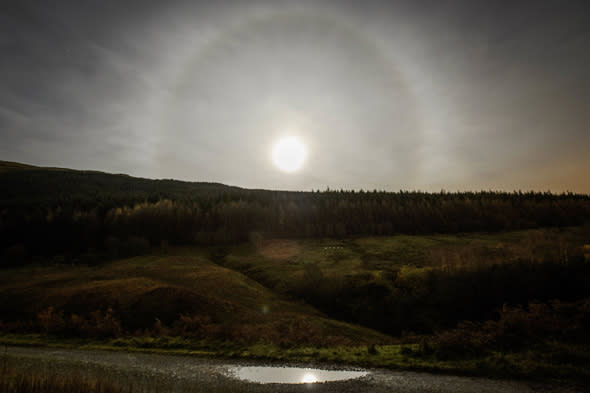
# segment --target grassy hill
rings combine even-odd
[[[223,247],[173,247],[151,250],[148,254],[106,262],[95,266],[35,265],[0,270],[0,342],[27,345],[84,346],[91,348],[166,351],[289,360],[342,362],[361,365],[517,377],[587,379],[590,360],[585,349],[590,345],[584,323],[590,303],[565,303],[589,297],[586,284],[590,279],[590,266],[573,253],[568,256],[574,261],[563,261],[563,255],[546,253],[558,238],[574,252],[590,235],[589,228],[570,228],[562,230],[547,229],[495,234],[375,237],[348,239],[265,239]],[[560,301],[545,309],[536,303],[526,308],[506,308],[506,304],[526,304],[530,299]],[[457,322],[478,314],[483,321],[475,320],[457,332],[452,329]],[[484,320],[501,309],[499,322]],[[406,334],[395,334],[390,327],[405,326]],[[411,334],[410,329],[422,330],[419,336]],[[42,336],[22,334],[37,332]]]
[[[311,342],[319,336],[324,343],[331,340],[362,343],[388,340],[387,336],[335,322],[341,320],[375,329],[394,336],[403,331],[429,333],[433,330],[453,328],[458,321],[493,318],[495,311],[504,304],[522,304],[532,300],[576,300],[586,295],[585,282],[590,279],[590,266],[584,263],[583,246],[590,237],[590,227],[589,228],[546,229],[491,234],[373,237],[338,239],[258,239],[250,242],[220,247],[177,247],[153,248],[140,256],[109,261],[93,266],[72,266],[64,263],[0,270],[0,319],[7,321],[38,321],[39,313],[52,309],[67,319],[74,315],[85,316],[111,308],[124,331],[131,333],[141,330],[151,331],[157,319],[164,326],[182,332],[180,317],[199,317],[192,328],[205,329],[199,334],[252,342],[259,339],[277,343],[289,340],[289,326],[298,324],[317,334],[293,338],[293,342]],[[57,317],[58,327],[64,324]]]
[[[166,254],[155,254],[115,261],[95,267],[33,267],[0,271],[0,314],[5,321],[31,321],[41,329],[53,334],[102,335],[129,333],[162,335],[162,329],[171,334],[250,343],[261,341],[283,345],[304,344],[359,344],[390,341],[386,336],[366,328],[332,320],[308,305],[279,296],[257,282],[236,271],[218,265],[210,261],[201,249],[175,249]],[[105,313],[109,308],[120,327],[104,326],[104,331],[97,330],[96,325],[106,324]]]

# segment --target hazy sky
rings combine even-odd
[[[4,0],[0,5],[0,159],[40,165],[100,170],[146,177],[220,182],[243,187],[302,190],[336,188],[450,190],[541,190],[590,192],[590,1],[574,1],[334,1],[45,1]],[[302,170],[289,175],[281,172],[271,162],[271,147],[281,136],[294,135],[306,144],[307,158]]]

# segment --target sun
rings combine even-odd
[[[272,152],[272,159],[275,165],[281,170],[288,173],[294,172],[301,168],[305,160],[306,154],[304,144],[295,137],[291,136],[280,139],[273,147]]]

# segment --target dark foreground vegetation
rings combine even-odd
[[[297,359],[305,356],[365,365],[456,371],[487,375],[588,380],[590,355],[590,195],[535,193],[442,193],[361,191],[281,192],[242,189],[218,184],[139,179],[121,175],[30,167],[5,163],[0,178],[3,189],[0,199],[0,330],[4,335],[0,341],[12,343],[90,343],[107,348],[204,351],[211,354]]]

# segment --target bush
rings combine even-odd
[[[179,319],[173,323],[172,328],[172,332],[174,335],[188,337],[194,337],[201,338],[205,336],[210,329],[211,325],[211,319],[206,315],[185,315],[181,314]]]
[[[37,320],[39,329],[42,333],[49,334],[60,334],[64,332],[66,325],[65,320],[63,316],[63,311],[57,311],[52,307],[48,307],[46,310],[42,311],[37,314]]]
[[[504,352],[509,352],[544,343],[551,340],[573,344],[590,343],[590,298],[574,303],[564,303],[557,301],[547,303],[531,302],[525,307],[519,306],[510,307],[505,305],[502,309],[498,311],[499,317],[497,321],[491,320],[477,323],[466,321],[459,323],[455,329],[442,332],[437,334],[427,342],[436,356],[442,360],[453,358],[472,357],[483,355],[490,350],[498,350]],[[431,351],[421,350],[424,355]]]
[[[45,334],[64,335],[83,337],[117,337],[121,336],[123,332],[119,321],[114,314],[112,308],[108,308],[105,312],[98,310],[91,312],[84,316],[72,314],[68,317],[64,317],[64,312],[55,310],[52,306],[37,314],[37,324],[40,331]]]

